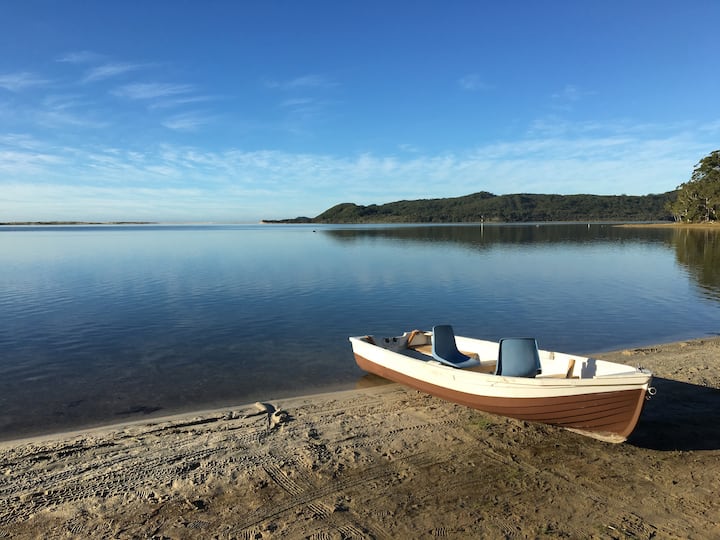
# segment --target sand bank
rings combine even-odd
[[[370,378],[356,390],[222,410],[0,444],[0,538],[405,538],[438,537],[530,538],[541,537],[598,538],[719,538],[720,526],[720,339],[706,339],[596,355],[600,358],[645,366],[655,371],[657,395],[648,402],[636,431],[625,444],[612,445],[548,426],[530,424],[480,413],[392,384],[371,386],[378,381]]]
[[[695,223],[673,222],[654,222],[650,223],[627,223],[616,225],[615,226],[623,228],[659,228],[682,229],[701,229],[717,231],[720,230],[720,222],[707,222]]]

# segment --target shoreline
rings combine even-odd
[[[225,414],[232,410],[250,408],[261,402],[242,402],[231,405],[184,410],[157,415],[151,415],[106,422],[100,421],[87,425],[7,439],[0,439],[0,450],[16,445],[49,442],[86,435],[100,434],[141,425],[160,424],[200,417],[214,417]],[[708,336],[677,341],[654,345],[639,345],[626,348],[595,353],[581,353],[586,356],[623,363],[627,363],[628,357],[638,354],[645,356],[663,348],[680,347],[695,344],[716,343],[720,350],[720,333],[718,337]],[[360,379],[356,384],[356,388],[336,389],[272,398],[266,401],[288,403],[326,398],[339,399],[350,399],[354,394],[373,388],[392,385],[403,386],[370,374],[364,376],[374,382],[361,387]],[[718,360],[718,370],[720,373],[720,360]],[[720,378],[717,386],[720,388]]]
[[[99,432],[132,425],[155,423],[203,415],[215,415],[229,410],[252,406],[254,401],[237,401],[226,405],[177,408],[168,407],[169,410],[162,412],[138,413],[124,418],[111,418],[94,420],[87,423],[67,427],[39,429],[33,433],[21,433],[4,438],[0,435],[0,449],[9,445],[50,440],[79,435],[85,433]],[[353,383],[337,384],[313,391],[294,394],[283,394],[260,399],[276,402],[284,402],[307,399],[336,394],[345,394],[357,391],[360,386],[364,388],[395,383],[370,374],[365,374]],[[617,355],[619,351],[652,349],[682,343],[720,339],[708,335],[683,339],[679,335],[676,341],[655,345],[646,343],[642,340],[627,344],[623,349],[609,349],[598,352],[573,351],[577,354],[590,357],[612,359],[607,355]],[[623,363],[623,358],[615,356],[613,361]],[[375,381],[369,384],[367,380]]]
[[[648,538],[720,537],[720,485],[720,336],[604,353],[591,356],[651,368],[658,393],[646,405],[637,428],[625,444],[611,445],[557,428],[498,417],[443,401],[396,384],[386,384],[136,421],[0,442],[0,538],[68,537],[261,538],[275,537],[378,538],[434,536]]]
[[[262,402],[253,402],[241,403],[225,407],[211,407],[171,413],[157,416],[151,416],[122,420],[94,425],[19,437],[14,439],[0,440],[0,451],[10,447],[27,444],[41,444],[58,442],[67,439],[88,436],[103,436],[113,432],[139,427],[160,424],[192,421],[188,419],[223,417],[237,410],[250,410],[256,407],[256,403],[286,403],[303,402],[328,398],[341,400],[352,399],[353,395],[365,389],[352,388],[341,390],[329,390],[325,392],[311,393],[266,400]],[[380,381],[376,384],[365,388],[369,389],[396,384],[389,381]]]
[[[694,223],[670,222],[658,222],[654,223],[629,223],[614,225],[621,228],[659,228],[682,229],[697,229],[720,230],[720,222]]]

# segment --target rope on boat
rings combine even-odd
[[[416,329],[411,331],[408,337],[407,343],[407,347],[410,348],[412,340],[419,334],[423,332],[421,331]]]

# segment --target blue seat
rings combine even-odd
[[[500,340],[497,364],[495,374],[504,376],[523,377],[533,378],[542,371],[539,356],[537,343],[534,338],[506,338]]]
[[[444,364],[459,368],[475,366],[480,364],[479,360],[469,357],[458,350],[453,329],[451,325],[438,325],[433,327],[432,337],[431,341],[432,345],[432,356],[438,361]]]

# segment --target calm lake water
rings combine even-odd
[[[0,439],[142,417],[353,387],[365,381],[354,363],[347,336],[370,333],[388,335],[441,323],[454,324],[457,333],[495,340],[510,335],[534,335],[542,348],[583,354],[717,334],[720,330],[720,238],[716,232],[666,229],[633,229],[596,225],[339,226],[144,226],[2,227],[0,235]]]

